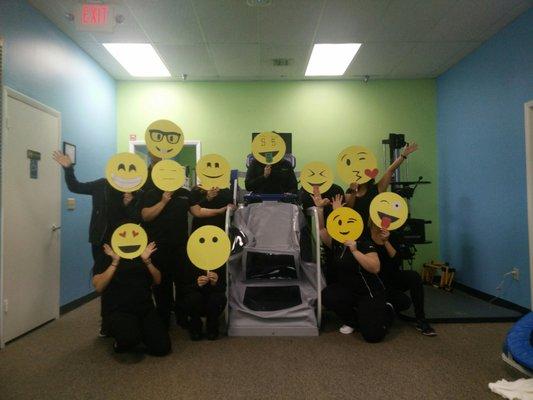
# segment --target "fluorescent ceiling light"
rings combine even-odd
[[[360,43],[344,43],[342,44],[315,44],[306,71],[305,76],[338,76],[343,75],[358,51],[361,45]]]
[[[107,50],[126,70],[129,74],[135,77],[170,77],[171,75],[154,49],[151,44],[137,43],[104,43],[103,45]]]

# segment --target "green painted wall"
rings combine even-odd
[[[412,216],[432,220],[433,224],[426,226],[428,239],[434,244],[418,246],[417,268],[426,260],[438,258],[438,236],[436,141],[436,86],[434,80],[383,80],[366,83],[358,81],[234,82],[118,82],[117,112],[118,151],[127,151],[130,133],[142,139],[146,128],[153,120],[163,118],[173,120],[183,129],[186,139],[201,140],[202,154],[214,152],[224,155],[233,167],[243,170],[245,157],[250,151],[251,132],[269,130],[293,133],[293,151],[297,159],[297,167],[314,160],[324,161],[335,168],[336,155],[346,146],[358,144],[371,148],[384,166],[381,140],[391,132],[404,133],[409,141],[416,141],[421,149],[409,158],[408,170],[410,179],[421,175],[433,184],[419,187],[411,204]]]

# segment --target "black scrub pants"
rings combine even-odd
[[[125,352],[130,350],[142,343],[146,346],[149,354],[156,356],[163,356],[168,354],[171,349],[171,345],[169,335],[167,329],[162,322],[153,306],[149,306],[137,311],[115,311],[103,318],[109,328],[109,333],[116,340],[115,349],[116,352]]]
[[[227,300],[224,292],[211,291],[209,288],[200,288],[197,290],[189,290],[184,293],[182,299],[182,305],[185,311],[190,318],[190,331],[196,333],[201,333],[202,325],[201,317],[206,316],[206,329],[208,333],[214,333],[218,334],[219,318],[225,307]]]
[[[174,309],[176,315],[177,323],[181,325],[186,320],[182,306],[174,299],[180,297],[179,288],[179,283],[185,269],[186,255],[186,248],[183,246],[179,246],[162,243],[157,245],[157,251],[152,254],[152,263],[161,271],[161,284],[154,286],[153,292],[157,311],[163,323],[169,328],[171,312]]]
[[[405,303],[403,292],[408,291],[410,292],[411,301],[412,301],[415,313],[415,317],[420,320],[425,319],[424,302],[424,291],[421,276],[415,271],[409,270],[395,271],[384,283],[387,288],[388,296],[387,294],[388,299],[393,305],[398,312],[409,308],[410,304]]]

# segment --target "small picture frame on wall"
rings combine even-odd
[[[71,160],[73,165],[77,164],[76,163],[76,146],[73,144],[67,142],[63,142],[63,153],[68,156]]]

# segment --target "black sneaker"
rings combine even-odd
[[[103,327],[101,327],[98,335],[101,338],[108,338],[109,336],[109,334],[105,331]]]
[[[415,327],[419,331],[424,335],[427,336],[436,336],[437,334],[434,329],[430,326],[428,322],[424,320],[417,320]]]
[[[198,331],[190,330],[189,331],[190,339],[193,341],[198,341],[202,340],[202,333]]]

